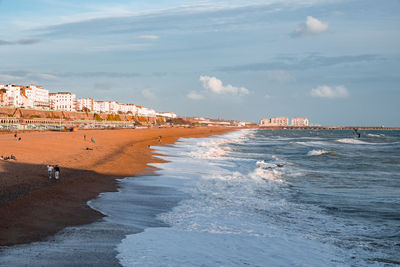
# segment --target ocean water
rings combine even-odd
[[[170,211],[157,214],[156,219],[166,224],[162,227],[150,227],[138,234],[127,235],[117,247],[117,258],[123,266],[234,266],[388,266],[400,264],[400,133],[388,131],[382,132],[362,132],[360,140],[350,131],[243,130],[225,135],[199,139],[185,139],[170,147],[160,147],[156,150],[164,155],[169,162],[165,164],[154,164],[163,169],[158,171],[157,184],[172,188],[183,197]],[[147,182],[143,180],[150,187],[154,181]]]
[[[355,138],[353,131],[299,130],[274,130],[248,129],[213,137],[181,139],[174,145],[153,147],[168,163],[152,164],[160,169],[152,176],[121,179],[119,192],[104,193],[89,203],[91,207],[107,215],[103,220],[90,225],[68,228],[46,241],[0,249],[0,265],[11,266],[48,266],[66,265],[71,266],[179,266],[400,266],[400,131],[361,131],[361,139]]]

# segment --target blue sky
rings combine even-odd
[[[160,111],[173,111],[180,115],[201,116],[252,121],[274,116],[309,117],[311,124],[334,125],[373,125],[400,126],[400,50],[400,1],[313,0],[193,1],[116,1],[0,0],[1,23],[0,28],[0,83],[39,84],[52,91],[67,90],[76,93],[78,97],[92,97],[98,100],[110,100],[152,107]]]

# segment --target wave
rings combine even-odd
[[[321,149],[319,150],[312,150],[307,153],[307,156],[316,156],[325,154],[329,153],[328,151]]]
[[[336,140],[338,142],[348,144],[371,144],[371,143],[363,141],[358,139],[348,138],[345,138]]]
[[[367,133],[367,136],[372,137],[385,137],[385,135],[383,134],[373,134],[369,133],[368,135]]]
[[[316,146],[327,145],[328,143],[324,141],[296,141],[288,143],[292,145],[297,145],[312,146]]]
[[[285,183],[285,181],[281,178],[284,173],[285,169],[283,163],[272,163],[266,162],[264,160],[260,161],[257,161],[256,164],[258,166],[250,175],[251,177],[255,177],[260,178],[265,181],[267,180],[276,182],[281,183]]]
[[[196,143],[196,148],[189,153],[189,156],[193,158],[204,159],[222,160],[226,159],[226,154],[233,150],[227,145],[234,143],[242,143],[248,140],[249,136],[255,131],[244,130],[234,132],[226,135],[222,137],[216,137],[213,139],[207,139],[204,141]]]

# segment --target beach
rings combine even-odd
[[[235,128],[225,128],[211,127],[209,128],[184,128],[150,129],[86,130],[74,132],[28,132],[18,133],[19,141],[14,139],[14,133],[0,134],[0,155],[8,156],[12,154],[16,157],[16,161],[0,161],[0,246],[8,246],[42,240],[47,237],[54,234],[68,226],[73,226],[87,224],[103,218],[103,214],[90,208],[87,204],[88,201],[97,197],[99,193],[104,192],[117,191],[116,179],[141,175],[151,174],[155,168],[147,165],[151,162],[161,162],[153,152],[150,146],[173,144],[178,138],[201,137],[226,133]],[[61,177],[60,181],[49,180],[46,165],[59,165],[61,172]]]

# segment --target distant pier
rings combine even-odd
[[[400,127],[393,127],[373,126],[362,126],[364,127],[358,126],[259,126],[260,129],[281,129],[302,130],[352,130],[356,129],[361,130],[400,130]]]

